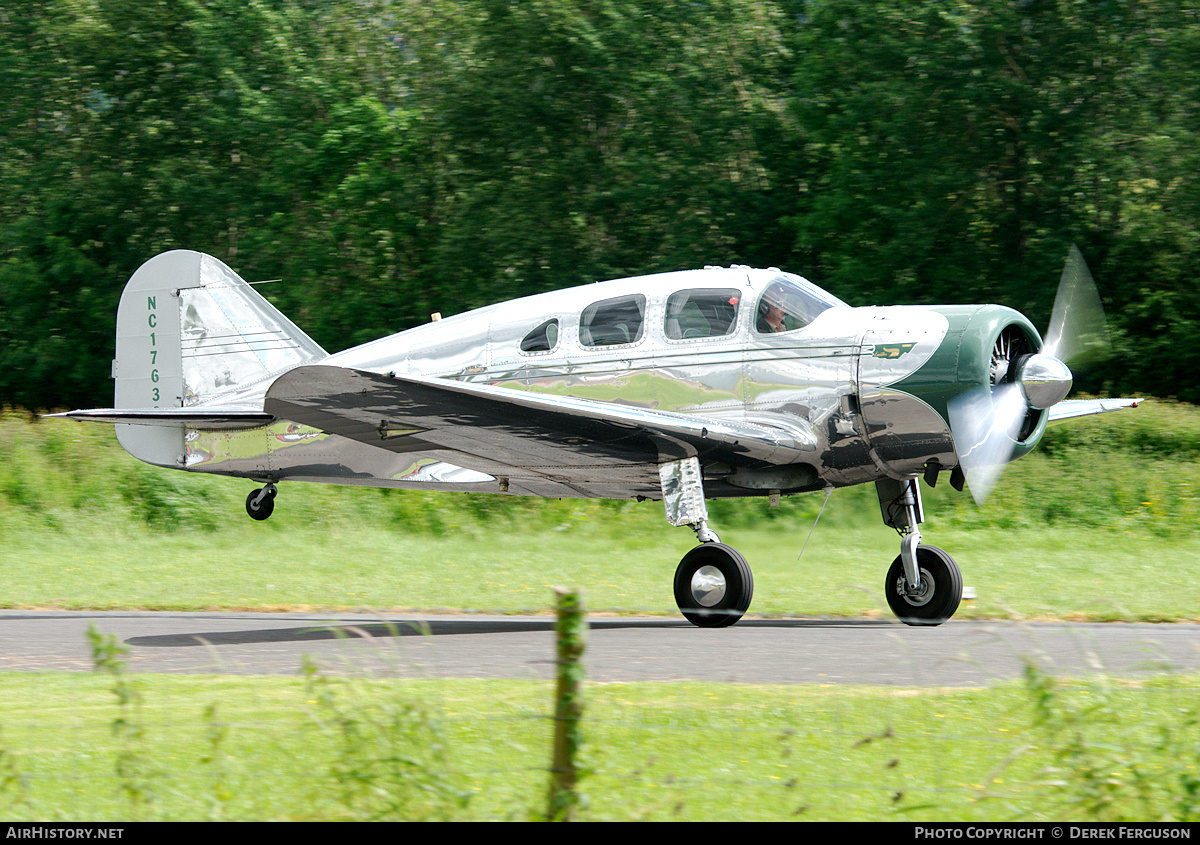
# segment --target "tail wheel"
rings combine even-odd
[[[722,543],[705,543],[691,550],[681,561],[676,570],[674,581],[674,593],[677,604],[684,617],[699,627],[728,627],[739,621],[750,605],[753,595],[753,578],[749,565],[738,551]]]
[[[264,520],[270,517],[273,511],[276,492],[276,488],[272,485],[267,488],[253,491],[249,494],[246,500],[246,511],[254,520]]]
[[[921,584],[917,591],[910,590],[904,571],[902,558],[898,555],[887,572],[885,587],[886,598],[893,613],[905,624],[916,626],[937,626],[951,618],[961,602],[963,585],[961,573],[957,565],[945,551],[934,546],[920,545],[916,551]]]

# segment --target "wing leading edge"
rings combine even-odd
[[[768,466],[804,460],[818,445],[811,430],[658,411],[641,407],[417,376],[392,376],[327,365],[301,366],[279,377],[266,392],[264,412],[392,452],[439,453],[454,464],[499,477],[548,481],[574,489],[576,494],[593,495],[593,485],[619,485],[657,493],[659,463],[694,456],[738,466]],[[537,484],[521,486],[535,491]]]

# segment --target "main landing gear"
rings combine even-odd
[[[674,580],[674,593],[677,604],[684,617],[699,627],[728,627],[739,621],[750,605],[753,595],[753,577],[746,559],[733,548],[720,542],[719,537],[707,527],[707,508],[703,493],[701,469],[695,457],[660,465],[660,478],[668,521],[675,525],[690,525],[701,544],[686,554],[677,567]]]
[[[753,576],[745,558],[707,527],[707,511],[698,459],[692,458],[660,465],[660,479],[668,521],[675,525],[690,525],[701,544],[686,554],[677,567],[674,579],[674,596],[685,619],[700,627],[728,627],[739,621],[750,606],[753,595]],[[922,544],[918,525],[924,520],[917,478],[901,480],[886,479],[876,482],[883,520],[901,535],[901,552],[890,565],[885,581],[885,594],[889,606],[902,623],[915,626],[937,626],[951,618],[962,600],[963,582],[959,568],[945,550]]]
[[[885,583],[885,594],[891,611],[906,624],[916,626],[936,626],[948,620],[956,610],[961,600],[963,588],[962,576],[953,559],[943,550],[934,546],[920,545],[916,551],[920,580],[914,588],[906,573],[904,561],[898,556],[889,569]]]
[[[892,612],[905,624],[916,626],[937,626],[951,618],[961,602],[963,587],[961,572],[949,554],[937,547],[920,545],[919,523],[924,520],[917,478],[908,478],[903,480],[885,479],[876,482],[883,520],[901,534],[901,553],[892,563],[885,580],[885,595]]]
[[[248,496],[245,504],[248,515],[256,520],[264,520],[270,517],[273,511],[277,488],[273,483],[267,483],[263,488],[251,492]]]

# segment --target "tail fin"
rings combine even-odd
[[[113,365],[115,409],[187,408],[204,404],[238,403],[239,393],[298,365],[325,358],[326,352],[219,260],[199,252],[178,250],[157,255],[141,266],[126,285],[119,304],[117,318],[116,358]],[[147,462],[163,465],[179,465],[182,456],[185,425],[117,425],[118,439],[130,453]]]

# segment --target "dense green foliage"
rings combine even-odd
[[[155,533],[223,533],[248,527],[260,532],[281,523],[280,531],[302,531],[318,514],[326,531],[339,526],[353,532],[371,525],[422,538],[451,538],[496,530],[522,533],[579,532],[590,522],[615,535],[658,535],[667,530],[661,503],[626,500],[541,499],[521,496],[388,490],[284,482],[281,495],[287,502],[265,525],[246,522],[242,503],[253,482],[162,469],[139,462],[121,449],[109,427],[35,417],[10,411],[0,415],[0,530],[20,533],[24,525],[46,524],[59,531],[93,516],[116,530],[143,530]],[[1134,529],[1163,537],[1200,531],[1200,409],[1184,403],[1149,401],[1138,408],[1050,425],[1037,450],[1009,466],[986,506],[977,507],[968,492],[957,492],[944,482],[932,489],[922,484],[928,522],[962,529],[1061,526],[1114,530]],[[807,532],[820,512],[822,526],[854,530],[881,524],[874,485],[835,489],[827,505],[819,492],[784,497],[775,508],[764,498],[708,500],[713,525],[724,529],[758,531],[774,526],[790,532]],[[685,546],[692,538],[683,530]]]
[[[603,278],[714,263],[784,266],[808,276],[852,303],[1000,301],[1046,324],[1061,261],[1074,240],[1089,259],[1117,331],[1113,357],[1087,377],[1086,387],[1200,400],[1200,348],[1192,341],[1200,307],[1191,285],[1200,254],[1200,74],[1200,22],[1190,5],[1170,0],[1098,3],[1089,0],[879,3],[856,0],[725,0],[681,5],[654,0],[340,0],[3,0],[0,4],[0,139],[0,402],[34,408],[107,405],[115,305],[125,280],[148,256],[178,246],[211,252],[251,279],[286,279],[262,290],[329,350],[422,322],[432,310],[453,313],[501,299]]]

